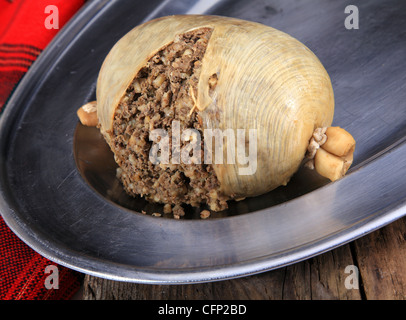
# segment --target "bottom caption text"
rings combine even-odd
[[[241,315],[246,314],[247,310],[246,306],[242,304],[205,304],[201,306],[171,306],[167,304],[163,306],[158,307],[158,315],[176,315],[188,317],[195,314],[206,315]]]

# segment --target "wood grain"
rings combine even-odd
[[[355,250],[365,293],[366,299],[378,300],[404,300],[406,297],[406,220],[403,218],[394,222],[383,228],[355,241]]]

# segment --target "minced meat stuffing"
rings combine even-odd
[[[170,211],[177,216],[183,216],[181,205],[186,204],[196,207],[206,203],[212,211],[220,211],[227,208],[227,197],[221,194],[218,180],[211,164],[204,164],[204,139],[202,121],[196,108],[194,98],[197,94],[197,86],[203,57],[212,32],[211,28],[201,28],[177,36],[173,42],[157,52],[139,72],[129,87],[116,110],[113,126],[112,145],[115,150],[115,159],[119,166],[117,177],[121,180],[127,193],[133,196],[143,196],[149,201],[167,204],[165,210],[169,212],[168,204],[174,208]],[[155,129],[163,129],[167,131],[172,146],[171,133],[173,120],[180,122],[180,130],[191,128],[198,130],[201,134],[201,163],[186,164],[182,163],[153,164],[150,160],[150,151],[153,143],[150,139],[150,132]],[[181,147],[190,142],[183,141],[179,143]]]

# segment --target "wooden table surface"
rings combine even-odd
[[[83,284],[83,300],[134,300],[138,299],[157,300],[192,300],[197,299],[212,300],[227,299],[238,300],[242,299],[251,300],[351,300],[402,300],[406,298],[406,218],[402,218],[388,225],[361,238],[318,256],[309,259],[289,266],[252,276],[229,280],[208,283],[181,285],[147,285],[113,281],[86,275]]]

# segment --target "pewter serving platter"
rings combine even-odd
[[[309,258],[349,242],[406,215],[406,1],[333,1],[315,0],[301,1],[287,0],[217,1],[169,0],[165,1],[95,0],[87,3],[40,56],[18,86],[0,118],[0,211],[8,226],[25,242],[42,255],[60,264],[82,272],[110,279],[144,283],[193,283],[235,278],[271,270]],[[95,99],[95,87],[98,71],[106,55],[115,42],[136,25],[157,17],[172,14],[203,14],[230,16],[260,22],[286,32],[304,43],[317,55],[331,76],[336,102],[334,125],[343,127],[353,134],[357,142],[354,163],[346,177],[332,184],[307,169],[300,170],[287,187],[282,187],[265,195],[230,204],[228,211],[213,214],[209,220],[199,219],[199,209],[187,209],[187,216],[180,220],[150,216],[163,208],[127,196],[114,176],[115,166],[112,156],[97,129],[79,126],[76,111],[78,106]],[[349,14],[344,11],[348,5],[357,5],[359,16],[359,29],[347,29],[344,23]]]

